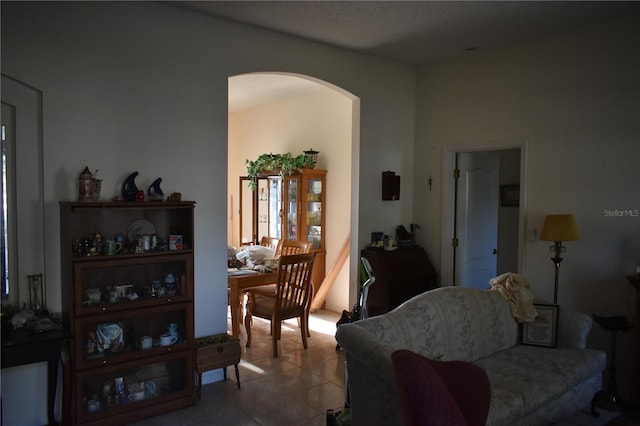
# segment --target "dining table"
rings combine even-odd
[[[276,283],[278,276],[277,272],[262,272],[250,270],[234,270],[230,269],[228,272],[229,303],[231,311],[232,335],[237,338],[240,336],[240,328],[243,321],[243,308],[242,304],[243,298],[243,293],[246,288],[253,287],[270,285]]]

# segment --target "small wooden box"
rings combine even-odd
[[[224,368],[224,378],[227,379],[227,374],[226,367],[230,365],[234,365],[235,369],[238,389],[240,385],[238,366],[241,356],[240,340],[225,333],[216,335],[204,337],[196,339],[197,356],[196,363],[196,371],[198,374],[198,399],[201,395],[202,373],[211,370],[220,368]]]

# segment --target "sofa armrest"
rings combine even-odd
[[[401,407],[399,402],[391,358],[391,354],[396,348],[379,342],[375,335],[368,330],[355,323],[339,325],[335,338],[345,351],[346,357],[346,370],[348,378],[352,425],[381,426],[389,426],[402,425]]]
[[[353,359],[368,366],[369,374],[373,374],[381,379],[387,380],[393,377],[393,372],[391,360],[391,353],[397,349],[387,345],[381,344],[377,338],[371,332],[355,323],[343,324],[338,327],[336,335],[336,339],[349,358]]]
[[[590,316],[570,308],[561,307],[559,312],[558,335],[558,347],[566,348],[585,349],[587,339],[592,327],[592,319]]]

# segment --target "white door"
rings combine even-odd
[[[484,289],[489,288],[489,280],[496,276],[497,262],[498,215],[499,203],[499,158],[490,152],[458,153],[458,161],[459,177],[457,185],[457,211],[456,215],[458,246],[455,256],[455,285]]]

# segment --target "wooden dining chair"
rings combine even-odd
[[[280,252],[277,254],[284,255],[289,255],[305,253],[309,253],[311,247],[311,243],[306,241],[295,240],[289,239],[284,239],[280,247]],[[311,302],[313,299],[313,282],[310,286],[311,293],[309,299],[309,303],[306,309],[306,320],[303,324],[299,319],[298,323],[301,328],[305,324],[306,326],[305,334],[306,332],[307,337],[311,337],[309,326],[309,321]]]
[[[256,297],[254,290],[261,287],[249,288],[245,290],[249,296],[246,308],[245,324],[247,335],[246,348],[250,347],[252,338],[251,329],[254,316],[270,320],[273,345],[273,356],[278,357],[277,343],[281,336],[282,321],[297,317],[300,321],[300,327],[304,350],[307,349],[307,337],[308,323],[307,310],[312,293],[311,286],[311,274],[316,253],[311,254],[302,254],[281,256],[278,268],[278,280],[276,284],[276,297]]]
[[[261,239],[260,245],[263,246],[268,247],[273,249],[276,255],[279,247],[280,243],[281,240],[278,238],[263,236]]]
[[[297,254],[305,254],[310,252],[311,243],[304,241],[289,239],[284,239],[279,241],[278,248],[276,251],[276,256],[285,256]],[[276,284],[265,285],[255,289],[254,294],[255,297],[276,297]],[[309,299],[309,305],[306,310],[306,320],[307,329],[305,330],[307,337],[311,337],[310,331],[308,326],[309,321],[311,301],[313,300],[313,283],[310,288],[312,293]],[[299,326],[302,326],[302,322],[299,321]]]
[[[277,251],[275,255],[291,255],[296,254],[309,253],[311,247],[311,243],[304,241],[289,239],[285,239],[281,242],[278,253]]]

